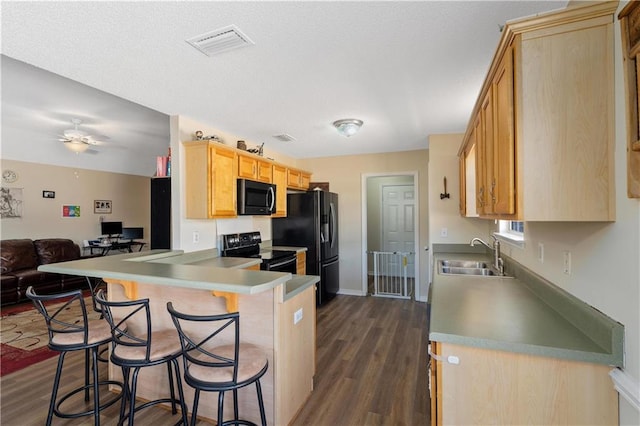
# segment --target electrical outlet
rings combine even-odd
[[[563,251],[563,273],[569,275],[571,274],[571,252],[567,251]]]
[[[195,244],[199,243],[199,233],[198,231],[194,231],[192,235],[193,237],[193,243]]]
[[[540,263],[544,263],[544,244],[542,243],[538,243],[538,259]]]
[[[296,324],[300,322],[302,320],[303,316],[303,308],[301,308],[295,312],[294,315],[294,324]]]
[[[444,228],[441,228],[441,237],[447,237],[448,235],[448,229],[446,227],[442,227]]]

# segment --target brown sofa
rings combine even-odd
[[[0,241],[0,304],[4,305],[16,303],[27,300],[25,294],[28,287],[33,286],[37,294],[47,294],[78,289],[88,289],[85,277],[37,271],[37,267],[41,265],[85,258],[81,254],[79,246],[70,239],[13,239]]]

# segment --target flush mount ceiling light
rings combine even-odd
[[[353,135],[358,132],[360,128],[363,124],[363,121],[358,119],[341,119],[333,122],[333,124],[341,135],[348,137]]]

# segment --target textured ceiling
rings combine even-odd
[[[167,115],[181,114],[296,158],[424,149],[430,134],[463,132],[500,37],[499,27],[509,20],[564,7],[567,1],[321,2],[2,2],[2,54],[112,94],[115,103],[122,98]],[[95,96],[100,108],[86,107],[85,115],[96,129],[109,138],[115,150],[133,150],[136,144],[160,143],[164,150],[168,140],[145,141],[144,134],[149,132],[137,115],[128,116],[125,105],[110,105],[106,98]],[[252,46],[208,57],[187,44],[184,40],[233,23],[256,43]],[[338,135],[330,124],[340,118],[358,118],[364,121],[362,131],[349,139]],[[49,111],[52,119],[71,120],[63,115],[71,107],[55,104],[69,101],[67,96],[52,92],[43,114]],[[124,127],[141,125],[139,135],[126,141],[107,133],[121,120]],[[286,132],[297,139],[293,142],[281,142],[272,136]],[[8,106],[3,93],[3,120]],[[29,101],[25,99],[21,107],[29,109]],[[19,85],[29,85],[25,79],[18,80]],[[7,86],[3,72],[3,92]]]

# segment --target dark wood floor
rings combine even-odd
[[[293,426],[310,425],[428,425],[430,420],[427,369],[427,319],[426,304],[405,300],[341,295],[325,306],[318,309],[317,370],[314,393],[292,424]],[[1,403],[0,423],[4,426],[44,425],[57,357],[0,379]],[[178,419],[162,408],[151,408],[136,415],[136,425],[173,425]],[[117,425],[117,406],[113,406],[101,412],[102,425]],[[82,380],[82,356],[68,356],[69,370],[77,372],[78,380]],[[53,425],[85,425],[93,422],[87,418],[68,420],[54,418]],[[73,379],[66,375],[65,383]],[[200,420],[199,425],[207,424]]]

